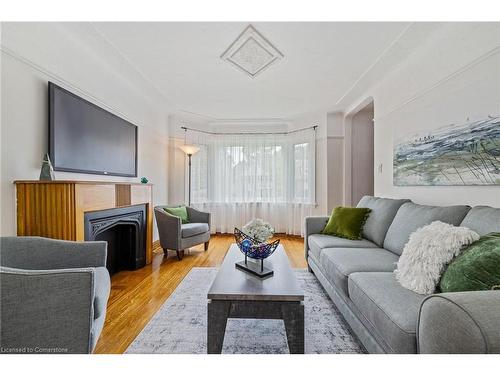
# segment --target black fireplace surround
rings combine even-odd
[[[134,270],[143,267],[146,261],[146,205],[135,205],[131,206],[89,212],[85,212],[84,219],[85,228],[84,233],[86,241],[105,241],[108,243],[107,250],[107,259],[106,266],[111,275],[122,270]]]

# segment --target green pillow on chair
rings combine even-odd
[[[189,221],[186,206],[178,206],[180,207],[176,207],[164,208],[165,211],[173,216],[179,217],[181,220],[183,225],[184,224],[189,223]]]
[[[443,292],[450,292],[471,291],[500,289],[500,233],[492,233],[483,236],[477,241],[472,244],[453,260],[449,265],[443,274],[440,281],[440,290]]]
[[[361,240],[361,235],[362,229],[372,209],[365,208],[337,207],[333,209],[329,220],[322,232],[323,234],[332,235],[353,240]]]

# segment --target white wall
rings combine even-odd
[[[52,81],[139,126],[138,165],[138,178],[129,178],[56,172],[56,179],[87,180],[138,181],[141,176],[146,176],[154,185],[153,191],[155,204],[166,203],[168,194],[167,177],[168,159],[167,146],[168,142],[167,113],[160,101],[145,95],[145,88],[140,86],[133,74],[125,74],[125,64],[109,65],[109,59],[105,60],[97,40],[92,44],[78,38],[77,30],[68,30],[58,24],[2,24],[1,85],[1,210],[0,232],[2,236],[16,234],[16,211],[14,179],[38,179],[43,156],[48,150],[48,104],[47,81]],[[157,235],[155,227],[155,240]]]
[[[327,182],[327,202],[326,213],[330,213],[332,209],[338,206],[344,205],[344,142],[345,138],[344,129],[344,114],[340,112],[327,113]]]
[[[500,114],[500,28],[498,24],[481,23],[449,23],[442,27],[386,77],[351,104],[350,108],[358,106],[360,102],[371,96],[374,100],[375,108],[375,195],[381,196],[410,198],[417,203],[442,205],[461,204],[477,205],[482,204],[500,207],[500,186],[465,186],[441,187],[427,186],[403,187],[394,186],[392,180],[393,139],[407,127],[416,128],[444,125],[465,120],[469,116],[489,114]]]
[[[374,115],[372,105],[371,107],[363,109],[353,116],[351,124],[351,164],[352,168],[351,175],[351,194],[352,204],[356,205],[363,196],[368,195],[373,195],[374,191],[374,161],[373,157],[374,151],[374,130],[373,119]]]

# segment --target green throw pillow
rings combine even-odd
[[[177,207],[169,208],[164,208],[165,211],[170,214],[177,217],[181,218],[182,224],[184,224],[189,223],[187,211],[186,206],[181,206]]]
[[[442,276],[440,282],[440,290],[443,292],[451,292],[485,290],[500,289],[500,233],[491,233],[481,237],[479,240],[472,244],[451,262]]]
[[[332,235],[353,240],[361,240],[361,235],[362,229],[372,209],[365,208],[337,207],[333,209],[329,220],[322,232],[323,234]]]

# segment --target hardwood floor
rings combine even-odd
[[[208,251],[204,252],[203,245],[197,246],[186,252],[182,261],[178,261],[175,252],[169,252],[169,256],[166,260],[161,248],[154,248],[152,264],[135,271],[122,271],[113,276],[111,282],[111,292],[108,304],[106,320],[103,331],[95,349],[95,353],[123,353],[156,312],[168,298],[193,267],[216,267],[220,265],[229,247],[234,241],[234,237],[230,235],[214,235],[211,239]],[[303,239],[299,237],[279,235],[281,242],[286,250],[291,266],[297,268],[305,268],[307,265],[304,258]]]

